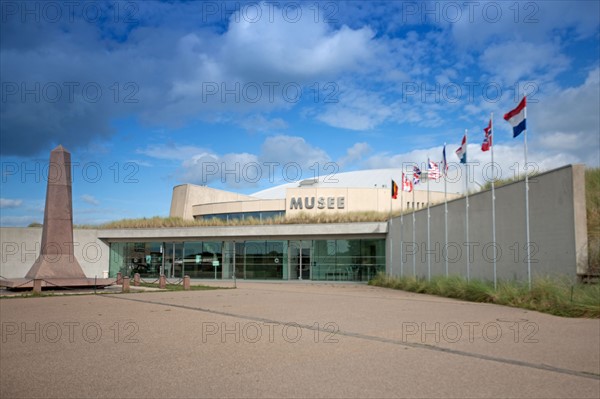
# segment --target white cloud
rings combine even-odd
[[[347,88],[340,95],[340,101],[326,106],[323,112],[318,114],[317,119],[331,126],[336,127],[353,130],[371,130],[393,114],[389,105],[385,104],[385,100],[378,94],[364,90]]]
[[[180,160],[188,158],[204,153],[208,152],[207,150],[200,147],[187,145],[179,145],[172,143],[159,145],[156,144],[147,146],[146,148],[136,150],[136,153],[145,155],[153,158],[167,160]]]
[[[366,27],[355,30],[343,26],[335,30],[322,20],[316,21],[305,6],[303,16],[297,21],[291,22],[285,15],[284,9],[276,8],[272,18],[261,18],[255,23],[242,18],[236,23],[236,15],[231,15],[228,32],[224,33],[221,54],[222,66],[234,75],[247,77],[251,80],[258,78],[262,80],[269,76],[274,81],[303,81],[319,76],[328,75],[355,68],[356,64],[369,58],[371,52],[369,44],[375,33]],[[261,2],[261,7],[266,13],[270,6]]]
[[[21,199],[14,199],[0,198],[0,208],[16,208],[21,206],[23,202]]]
[[[493,74],[494,78],[501,82],[511,85],[516,83],[525,78],[536,76],[536,81],[547,81],[552,79],[560,72],[564,71],[569,65],[568,58],[561,54],[558,45],[549,43],[541,44],[535,44],[530,42],[514,41],[511,41],[493,45],[486,48],[481,56],[480,61],[482,67]]]
[[[577,39],[589,37],[597,34],[598,25],[599,3],[594,1],[579,0],[581,1],[521,2],[510,2],[482,1],[471,3],[463,2],[461,16],[455,23],[447,24],[452,36],[460,49],[469,48],[480,49],[499,38],[519,40],[524,39],[537,43],[543,43],[555,37],[557,33],[573,30]]]
[[[365,142],[358,142],[360,143],[355,143],[352,147],[348,148],[345,155],[337,161],[337,162],[341,168],[350,165],[354,164],[362,160],[365,156],[369,154],[373,151],[369,144]]]
[[[196,155],[189,159],[183,161],[179,175],[179,179],[184,182],[204,185],[220,183],[231,188],[255,187],[263,173],[262,165],[260,164],[256,155],[247,153],[231,153],[220,156],[215,154],[204,153]]]
[[[330,162],[330,157],[325,151],[308,143],[304,138],[296,136],[277,135],[268,137],[263,141],[260,154],[242,153],[233,153],[219,154],[209,150],[193,146],[179,146],[174,144],[169,146],[166,152],[155,146],[150,146],[145,149],[137,151],[152,157],[172,160],[177,159],[182,160],[175,176],[178,181],[202,185],[223,186],[236,189],[252,187],[257,187],[266,180],[273,184],[274,173],[281,177],[283,169],[292,164],[298,165],[303,174],[297,178],[302,178],[309,170],[317,164],[322,168],[325,163]],[[295,175],[297,167],[293,167],[286,176]]]
[[[310,167],[316,163],[323,164],[330,161],[329,155],[323,150],[308,143],[304,138],[296,136],[290,136],[281,135],[269,137],[262,143],[260,159],[263,162],[276,162],[282,165],[293,162],[298,164],[302,167]]]
[[[94,206],[98,206],[100,203],[94,196],[87,194],[83,194],[82,196],[81,194],[81,199],[86,203]]]
[[[565,88],[555,87],[545,93],[536,104],[528,105],[528,126],[531,130],[532,142],[541,150],[565,155],[570,159],[585,163],[591,166],[600,166],[600,156],[599,152],[600,144],[600,115],[598,111],[600,107],[600,68],[596,67],[589,72],[585,82],[578,86]]]
[[[222,113],[234,113],[265,112],[290,109],[296,104],[303,88],[318,82],[325,82],[359,69],[371,60],[374,33],[367,27],[351,29],[344,25],[335,30],[322,20],[316,21],[304,6],[303,18],[293,22],[284,16],[285,12],[275,4],[260,3],[263,17],[254,22],[235,13],[231,15],[227,29],[222,35],[208,37],[205,32],[192,32],[180,38],[176,47],[177,58],[185,61],[185,70],[178,76],[174,76],[166,97],[166,103],[154,114],[147,115],[151,120],[160,119],[177,120],[196,116],[204,119],[219,118]]]
[[[146,167],[150,167],[154,166],[149,162],[144,160],[134,159],[133,159],[125,161],[128,163],[132,163],[137,165],[138,166]]]

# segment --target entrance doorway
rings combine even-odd
[[[299,241],[290,241],[289,246],[289,265],[290,269],[289,274],[291,280],[295,279],[302,280],[312,280],[312,241]]]
[[[175,241],[170,243],[164,243],[163,269],[162,273],[168,278],[183,278],[184,268],[183,260],[184,258],[184,246],[182,242],[176,243]]]

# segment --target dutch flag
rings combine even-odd
[[[520,134],[526,129],[526,96],[524,96],[522,100],[516,108],[509,112],[504,115],[504,119],[510,123],[513,128],[513,138],[517,137]]]
[[[455,152],[460,161],[460,163],[466,164],[467,162],[467,137],[465,133],[462,140],[461,145]]]

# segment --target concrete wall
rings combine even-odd
[[[39,255],[41,243],[42,228],[32,228],[0,227],[0,276],[7,278],[23,278]],[[109,246],[98,238],[98,230],[84,229],[74,229],[74,254],[87,277],[103,277],[103,272],[108,271],[109,261]]]
[[[416,275],[425,277],[446,274],[446,258],[448,258],[448,274],[467,276],[467,253],[470,254],[470,277],[493,280],[492,195],[490,190],[469,196],[469,246],[466,237],[465,208],[466,200],[462,198],[448,202],[448,247],[445,242],[444,203],[430,208],[430,246],[427,248],[427,210],[415,211],[415,240],[413,241],[413,214],[392,219],[387,242],[388,272],[397,275],[413,275],[413,261]],[[587,267],[587,229],[586,225],[584,165],[569,165],[564,167],[535,176],[529,183],[531,268],[532,276],[567,276],[574,279],[577,274],[584,273]],[[527,257],[525,205],[525,184],[523,180],[496,189],[496,224],[497,278],[527,281]]]
[[[194,205],[215,203],[236,201],[257,200],[249,196],[211,188],[204,186],[200,186],[189,184],[174,186],[170,211],[170,217],[180,217],[187,220],[192,220],[194,215],[193,210]]]

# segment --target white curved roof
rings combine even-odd
[[[375,169],[338,173],[331,175],[327,175],[288,183],[254,193],[251,196],[263,199],[281,199],[286,197],[286,189],[300,187],[337,188],[390,188],[392,179],[400,186],[402,174],[402,169],[398,168],[391,168],[389,169]],[[464,185],[463,181],[453,182],[447,182],[447,193],[462,193]],[[430,181],[430,191],[444,192],[444,183],[442,178],[438,181]],[[416,186],[416,190],[427,190],[426,180],[422,179],[420,184]],[[407,175],[412,179],[412,172]],[[426,175],[425,170],[422,175]]]

